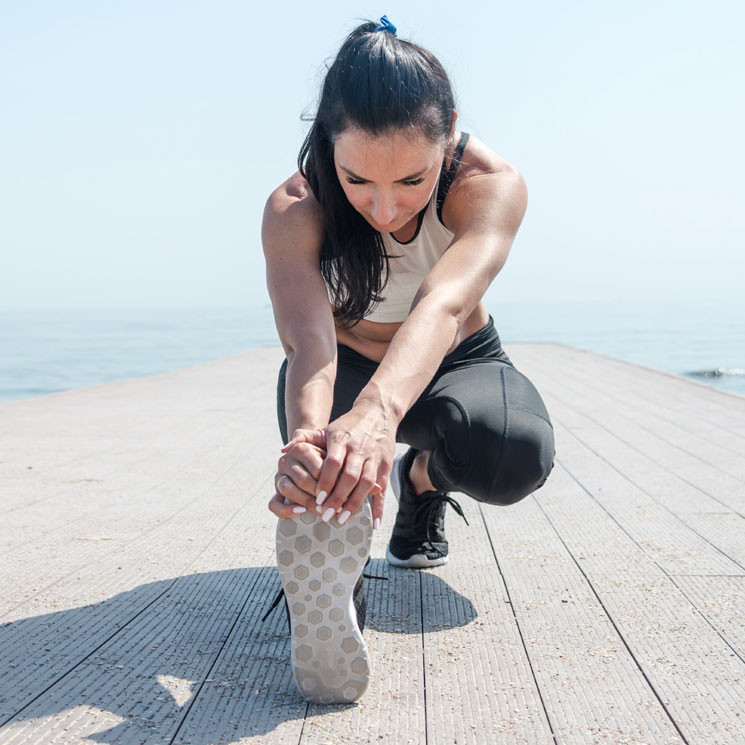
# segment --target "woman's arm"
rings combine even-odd
[[[497,171],[485,171],[484,167],[467,169],[453,185],[448,198],[446,217],[454,233],[452,244],[426,277],[416,295],[409,315],[395,336],[378,370],[358,399],[369,399],[402,418],[430,381],[445,356],[455,343],[459,330],[481,301],[486,291],[506,261],[527,205],[527,193],[523,179],[517,170],[502,161]]]
[[[305,181],[298,173],[271,194],[266,205],[262,228],[262,239],[266,263],[267,283],[279,336],[288,360],[286,379],[285,402],[288,432],[291,439],[297,430],[310,431],[322,430],[328,423],[333,400],[333,389],[336,371],[336,342],[333,317],[326,290],[320,271],[320,250],[323,232],[319,208]],[[291,517],[293,505],[285,505],[281,494],[275,494],[269,508],[280,517]],[[286,490],[288,498],[311,509],[316,507],[313,495],[301,496],[297,490]]]
[[[343,477],[349,470],[348,463],[355,465],[352,476],[367,464],[368,471],[385,465],[384,475],[379,472],[379,483],[385,485],[389,474],[396,430],[401,420],[433,377],[442,360],[455,344],[460,327],[476,308],[488,287],[504,264],[526,208],[527,196],[524,182],[518,171],[480,145],[487,152],[462,168],[447,197],[445,219],[455,234],[451,245],[426,277],[415,298],[409,315],[396,333],[378,369],[357,399],[351,411],[330,424],[327,430],[327,454],[318,484],[319,490],[326,490],[336,484],[324,506],[339,507],[355,512],[361,503],[360,492]],[[343,462],[343,475],[337,479]]]

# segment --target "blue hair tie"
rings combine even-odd
[[[383,15],[380,20],[381,25],[376,28],[375,31],[387,31],[396,37],[397,28],[389,20],[386,15]]]

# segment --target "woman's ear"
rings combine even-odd
[[[451,126],[450,135],[451,135],[451,137],[455,130],[455,125],[458,118],[458,114],[456,110],[453,113],[453,118]]]

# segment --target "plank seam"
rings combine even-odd
[[[418,578],[420,601],[420,616],[421,630],[422,652],[422,672],[423,692],[424,734],[425,745],[429,744],[428,717],[427,688],[426,667],[425,642],[424,596],[422,577],[421,570],[418,574]]]
[[[118,505],[115,497],[105,503],[97,503],[94,509],[83,513],[66,522],[58,524],[35,537],[38,539],[61,533],[65,528],[101,511],[105,508]],[[14,507],[0,514],[8,514],[49,501],[74,490],[71,486],[61,490],[48,497]],[[136,492],[132,495],[135,499],[141,497],[151,491],[159,489],[173,479],[180,476],[181,470],[174,470],[172,474],[161,481]],[[130,466],[137,465],[150,458],[146,458],[120,467],[101,475],[102,480]],[[20,542],[16,545],[8,548],[2,555],[6,556],[17,550],[27,547],[25,542]],[[194,463],[199,463],[210,455],[206,448],[203,453]],[[236,427],[231,436],[237,436],[241,431],[241,427]],[[162,455],[178,448],[173,448],[158,453]]]

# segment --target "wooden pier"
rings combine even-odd
[[[390,495],[383,527],[376,535],[370,572],[390,579],[368,581],[368,643],[374,667],[370,689],[356,705],[314,706],[302,700],[292,681],[285,614],[278,608],[264,624],[260,620],[279,588],[274,556],[274,517],[266,508],[280,444],[275,411],[275,383],[282,350],[267,347],[182,371],[0,405],[0,741],[1,745],[83,743],[178,745],[373,743],[391,744],[740,745],[745,742],[745,397],[602,356],[555,344],[507,344],[512,361],[533,380],[546,401],[556,430],[557,462],[547,485],[515,506],[500,508],[460,499],[471,526],[449,513],[450,564],[427,571],[394,569],[383,559],[397,504]]]

